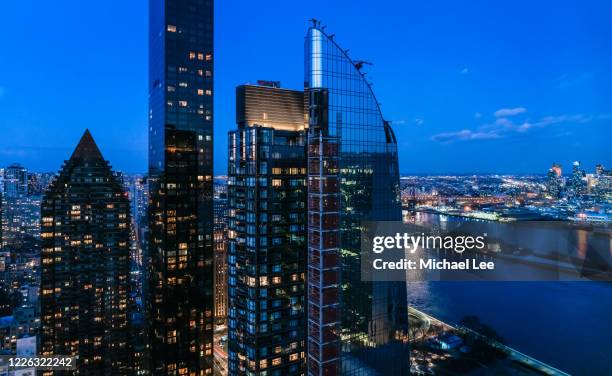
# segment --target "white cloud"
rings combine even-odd
[[[440,142],[444,143],[448,143],[457,141],[476,140],[482,140],[500,138],[501,136],[495,131],[474,131],[466,129],[456,132],[452,132],[442,133],[432,136],[431,140]]]
[[[523,124],[519,125],[516,129],[516,131],[522,133],[526,132],[533,127],[533,124],[532,124],[528,122],[524,122]]]
[[[496,119],[494,124],[497,126],[504,127],[511,127],[515,124],[509,119],[504,117],[499,117],[501,118]]]
[[[495,110],[494,116],[499,118],[500,117],[505,117],[514,116],[526,112],[526,108],[522,107],[519,107],[515,108],[503,108],[496,111]]]
[[[469,73],[469,69],[466,67],[467,68],[463,68],[460,72],[461,74],[465,74]]]
[[[431,140],[443,143],[449,143],[459,141],[482,140],[505,138],[513,135],[524,134],[538,128],[542,128],[559,124],[585,124],[594,121],[602,121],[612,119],[612,114],[601,114],[589,115],[577,114],[575,115],[567,115],[545,116],[536,121],[530,121],[514,122],[511,118],[503,117],[499,117],[492,123],[482,125],[473,130],[465,129],[455,132],[450,132],[440,133],[432,136]]]
[[[424,123],[424,119],[418,117],[413,120],[414,121],[408,120],[408,121],[403,119],[397,120],[392,121],[392,125],[399,125],[410,124],[421,125]]]

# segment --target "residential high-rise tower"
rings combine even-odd
[[[77,357],[77,375],[125,375],[134,373],[129,327],[130,301],[130,205],[126,193],[107,162],[103,158],[90,133],[86,131],[71,157],[63,166],[58,176],[45,193],[41,207],[41,291],[40,295],[42,332],[41,345],[43,356],[58,355],[68,355]]]
[[[409,374],[409,356],[407,340],[407,316],[408,312],[405,282],[366,282],[361,280],[361,222],[366,221],[401,221],[401,212],[397,142],[390,124],[384,119],[371,87],[361,70],[364,62],[352,60],[316,20],[312,22],[305,39],[305,89],[309,95],[308,164],[309,195],[308,200],[308,235],[309,239],[308,260],[308,374],[315,375]]]
[[[238,130],[229,133],[228,194],[228,281],[229,310],[228,315],[229,375],[305,375],[306,329],[306,300],[305,283],[306,261],[306,146],[304,92],[281,89],[277,82],[263,82],[260,86],[246,85],[237,87],[237,116]]]
[[[147,254],[146,318],[150,371],[156,375],[199,375],[212,374],[213,310],[213,190],[212,167],[213,109],[213,0],[150,0],[149,117],[149,238]]]

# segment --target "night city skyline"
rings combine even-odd
[[[612,122],[612,107],[608,100],[612,79],[612,53],[605,46],[612,32],[603,15],[611,13],[609,2],[591,1],[574,10],[573,2],[508,3],[492,8],[479,3],[439,6],[393,2],[373,13],[360,11],[366,4],[348,7],[341,3],[324,6],[316,4],[259,4],[219,3],[216,8],[216,47],[215,134],[224,134],[234,126],[234,87],[261,79],[281,81],[282,88],[300,89],[303,31],[309,17],[320,18],[349,50],[350,57],[374,63],[364,67],[397,134],[401,174],[542,173],[554,161],[567,168],[577,159],[590,171],[597,163],[612,164],[603,136]],[[121,6],[121,12],[109,1],[99,10],[83,3],[60,9],[46,3],[26,12],[15,3],[4,4],[2,35],[10,35],[12,30],[21,30],[20,40],[8,38],[3,43],[17,59],[6,59],[0,72],[0,124],[5,136],[0,141],[0,166],[18,162],[36,171],[56,171],[85,128],[89,128],[115,169],[128,172],[146,172],[147,4],[142,0]],[[227,140],[223,137],[215,141],[214,175],[226,174]],[[60,12],[63,22],[51,24],[48,15]],[[233,24],[243,25],[250,33],[241,33]],[[538,153],[516,153],[515,150],[538,150]],[[104,23],[111,17],[116,25],[111,28]],[[386,12],[391,7],[399,12]]]
[[[0,376],[108,375],[143,376],[342,376],[477,375],[556,376],[608,374],[612,366],[609,337],[612,332],[612,61],[612,2],[603,0],[426,2],[389,0],[379,3],[352,1],[149,0],[90,2],[67,0],[30,5],[9,0],[0,6],[0,44],[5,55],[0,61]]]

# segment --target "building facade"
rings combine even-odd
[[[19,197],[24,196],[28,193],[28,174],[26,168],[18,164],[12,164],[4,169],[4,176],[3,181],[4,187],[3,191],[6,198],[15,198]]]
[[[28,171],[24,166],[17,164],[12,164],[3,170],[2,189],[4,193],[0,195],[0,247],[6,247],[9,249],[21,249],[25,247],[31,247],[31,243],[38,238],[40,228],[39,224],[40,208],[40,195],[35,196],[29,195],[28,184]]]
[[[371,87],[361,70],[364,62],[353,61],[317,21],[313,21],[305,39],[305,89],[309,96],[309,155],[309,214],[308,322],[309,334],[308,357],[308,373],[314,375],[409,374],[409,354],[407,340],[407,302],[405,282],[365,282],[361,280],[361,221],[401,221],[401,211],[397,141],[389,123],[385,121]]]
[[[213,181],[212,177],[213,99],[213,0],[150,0],[149,115],[149,239],[146,257],[148,262],[146,294],[147,329],[150,371],[154,375],[201,375],[212,374],[213,310]]]
[[[215,326],[222,326],[226,324],[227,314],[227,223],[227,181],[224,179],[218,179],[224,181],[215,181],[214,206],[214,268],[215,274],[214,278]]]
[[[551,199],[557,199],[561,197],[563,188],[563,184],[562,169],[560,165],[554,162],[552,166],[549,170],[547,174],[547,184],[546,182],[547,194]]]
[[[130,205],[126,194],[116,176],[102,156],[90,134],[86,131],[70,159],[66,161],[57,178],[50,186],[44,196],[41,207],[41,321],[42,325],[41,352],[42,356],[55,355],[69,355],[78,357],[76,374],[90,375],[132,374],[133,362],[129,335],[130,279]]]
[[[228,323],[229,375],[305,375],[306,329],[305,303],[306,225],[306,144],[304,98],[303,92],[282,89],[276,84],[269,86],[244,85],[237,88],[237,130],[229,133],[228,196],[228,284],[229,306]]]
[[[572,174],[570,178],[569,177],[568,187],[570,197],[575,197],[580,196],[586,193],[587,191],[586,176],[585,171],[581,168],[581,164],[578,160],[572,163]]]

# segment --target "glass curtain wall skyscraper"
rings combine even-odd
[[[213,311],[213,186],[212,171],[213,109],[213,0],[150,0],[149,61],[149,187],[150,191],[148,264],[146,294],[147,330],[150,373],[157,375],[199,375],[212,374]]]
[[[353,61],[317,21],[313,21],[305,39],[305,89],[309,95],[309,267],[308,271],[309,325],[308,374],[319,375],[340,373],[346,375],[387,374],[409,374],[409,355],[407,343],[407,309],[406,286],[404,282],[365,282],[361,280],[360,251],[362,221],[401,221],[401,212],[397,142],[389,123],[385,121],[371,87],[361,71],[363,62]]]
[[[275,82],[274,87],[245,85],[237,88],[237,116],[238,130],[229,133],[228,194],[228,290],[229,302],[228,325],[229,375],[304,375],[306,346],[305,286],[306,242],[306,141],[303,91],[281,90]]]
[[[134,373],[129,320],[131,304],[130,297],[130,203],[119,179],[102,156],[89,132],[86,131],[77,147],[45,194],[41,207],[41,321],[42,325],[41,352],[42,356],[67,355],[77,357],[77,375],[128,375]]]

